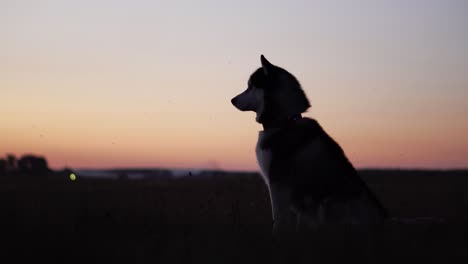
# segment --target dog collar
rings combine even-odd
[[[291,121],[296,121],[302,118],[302,115],[300,114],[297,114],[293,115],[287,118],[289,119],[286,120]]]
[[[296,114],[289,116],[289,117],[281,122],[269,123],[262,123],[263,125],[264,130],[275,129],[283,128],[283,127],[287,126],[292,123],[301,119],[302,119],[302,115],[300,114]]]

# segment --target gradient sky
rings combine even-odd
[[[245,89],[248,76],[260,66],[259,55],[264,54],[273,63],[287,69],[298,77],[313,106],[305,115],[317,119],[331,136],[337,140],[356,167],[429,168],[467,168],[468,161],[468,1],[415,1],[157,1],[119,1],[115,0],[41,1],[0,0],[0,155],[34,153],[46,155],[52,168],[68,166],[76,168],[129,167],[214,168],[238,170],[257,170],[254,149],[260,125],[254,122],[255,114],[238,112],[230,103],[231,98]]]

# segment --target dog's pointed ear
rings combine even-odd
[[[268,75],[274,67],[274,65],[269,62],[262,54],[261,56],[261,62],[263,70],[266,76],[267,75]]]

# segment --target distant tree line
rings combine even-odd
[[[47,176],[51,171],[48,166],[47,160],[43,156],[39,156],[31,154],[26,154],[17,159],[15,155],[11,154],[7,154],[5,158],[0,158],[0,176],[15,175],[38,176]]]

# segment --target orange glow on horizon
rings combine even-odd
[[[8,118],[3,117],[2,122],[8,130],[2,129],[1,142],[3,149],[18,156],[28,153],[44,155],[52,168],[62,168],[66,166],[74,168],[120,168],[139,167],[152,168],[156,167],[167,168],[197,168],[254,171],[258,170],[254,150],[259,125],[252,122],[251,115],[240,113],[246,119],[232,124],[225,122],[218,126],[196,126],[196,122],[188,120],[182,124],[173,123],[163,127],[159,126],[158,119],[177,118],[178,113],[173,115],[166,113],[162,118],[156,113],[150,114],[152,121],[148,123],[146,113],[43,113],[35,116],[29,113],[11,113]],[[349,129],[350,124],[331,126],[332,122],[321,122],[323,127],[343,148],[348,157],[357,168],[465,168],[468,146],[466,135],[462,133],[466,128],[460,129],[459,133],[451,132],[450,138],[442,136],[444,131],[433,130],[432,133],[419,134],[414,128],[395,128],[393,133],[383,134],[388,128],[361,124],[353,130]],[[452,146],[454,142],[461,142],[456,149]]]

